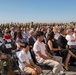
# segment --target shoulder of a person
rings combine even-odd
[[[39,46],[40,44],[37,40],[34,44],[34,46]]]
[[[46,43],[42,42],[43,45],[46,45],[44,44]]]
[[[70,37],[70,35],[66,35],[66,37]]]
[[[28,35],[28,39],[31,39],[33,37],[29,36]]]
[[[25,55],[25,52],[21,50],[18,54],[18,56],[21,56]]]

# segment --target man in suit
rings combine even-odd
[[[34,36],[34,30],[30,30],[29,32],[30,36],[29,36],[27,41],[31,49],[32,49],[34,44],[36,40]]]
[[[35,58],[34,57],[35,55],[32,49],[34,44],[36,40],[34,36],[34,30],[33,29],[29,31],[30,36],[28,37],[27,41],[30,47],[30,51],[31,55],[32,58],[34,63],[36,63],[37,62]]]
[[[66,30],[62,28],[60,30],[60,35],[57,41],[58,45],[63,49],[66,49],[67,43],[67,41],[65,37],[66,37],[66,31],[65,33]]]

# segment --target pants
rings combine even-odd
[[[33,70],[33,69],[29,67],[25,67],[23,70],[23,72],[25,72],[29,74],[31,74]]]
[[[62,58],[57,56],[53,56],[56,58],[56,61],[49,59],[45,60],[43,59],[40,61],[37,62],[48,65],[53,67],[53,73],[56,75],[60,74],[59,73],[62,69],[62,64],[61,66],[62,62]],[[58,62],[57,63],[57,61],[58,61]]]

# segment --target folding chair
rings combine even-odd
[[[53,74],[52,70],[54,68],[50,66],[45,64],[38,63],[35,57],[36,56],[33,50],[30,50],[31,56],[33,60],[33,62],[42,68],[42,70],[43,70],[47,69],[46,70],[50,69],[45,75],[48,75],[51,71]],[[44,72],[43,74],[44,75]]]

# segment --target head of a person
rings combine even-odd
[[[73,35],[73,33],[72,29],[69,29],[65,32],[69,35]]]
[[[66,30],[63,28],[60,29],[60,34],[65,35],[66,35]]]
[[[24,28],[24,32],[27,32],[27,30],[28,29]]]
[[[55,35],[53,31],[50,31],[52,32],[48,32],[50,33],[48,34],[46,40],[47,38],[47,41],[54,39],[54,35]]]
[[[58,33],[58,28],[57,27],[53,27],[53,31],[54,33]]]
[[[11,30],[14,31],[14,27],[12,27]]]
[[[47,32],[50,32],[51,30],[50,26],[49,28],[48,26]]]
[[[29,46],[27,42],[20,42],[20,46],[21,50],[25,50],[23,51],[27,52],[29,51]]]
[[[5,34],[8,35],[9,34],[9,30],[7,29],[5,29]]]
[[[37,40],[40,40],[38,41],[42,42],[44,38],[44,33],[41,31],[37,31],[35,35]]]
[[[20,29],[17,33],[17,38],[22,39],[23,37],[23,33]]]
[[[29,32],[30,36],[32,36],[33,38],[34,34],[34,30],[30,30]]]

